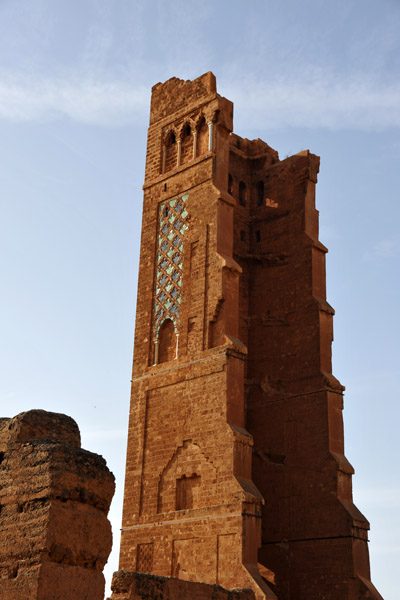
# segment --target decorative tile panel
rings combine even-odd
[[[183,260],[184,238],[188,227],[189,215],[186,208],[188,193],[178,198],[162,203],[159,208],[157,266],[154,299],[154,324],[153,331],[154,339],[157,339],[161,325],[167,319],[172,319],[177,333],[180,315]]]
[[[146,543],[144,544],[138,544],[137,551],[137,557],[136,568],[137,572],[152,573],[153,563],[154,543]]]

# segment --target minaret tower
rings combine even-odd
[[[214,74],[208,73],[193,81],[171,80],[153,87],[148,135],[132,387],[120,561],[120,570],[130,570],[207,583],[217,583],[226,588],[251,587],[258,600],[338,600],[381,599],[370,581],[367,541],[368,523],[352,502],[351,482],[352,468],[344,456],[342,412],[343,388],[331,373],[332,310],[325,297],[325,248],[318,240],[318,212],[315,208],[315,187],[320,159],[306,151],[280,162],[277,152],[260,140],[249,141],[232,134],[233,104],[217,94]]]
[[[153,88],[148,138],[133,372],[120,565],[120,569],[129,569],[232,587],[252,587],[260,599],[275,597],[258,573],[257,554],[261,541],[261,495],[251,479],[252,438],[245,428],[244,379],[246,347],[239,339],[239,280],[241,268],[233,258],[234,199],[227,191],[230,134],[232,130],[233,104],[217,94],[214,74],[208,73],[194,81],[182,81],[174,78]]]

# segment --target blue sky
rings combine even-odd
[[[357,470],[353,480],[355,502],[371,521],[370,550],[373,581],[387,600],[398,600],[395,560],[399,558],[400,521],[398,367],[400,360],[397,310],[400,300],[399,272],[400,46],[400,3],[396,0],[259,0],[241,1],[145,0],[0,0],[0,257],[1,280],[0,415],[10,416],[33,407],[71,414],[81,427],[84,448],[103,454],[117,478],[117,492],[111,513],[116,544],[106,574],[116,570],[127,429],[146,134],[151,86],[174,76],[190,80],[211,69],[217,77],[219,92],[235,103],[235,132],[248,138],[262,137],[284,157],[306,148],[322,157],[316,203],[320,211],[320,239],[330,250],[327,259],[327,298],[336,310],[333,372],[346,387],[345,404],[346,455]]]

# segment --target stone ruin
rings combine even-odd
[[[0,418],[0,596],[1,600],[104,600],[104,577],[102,572],[112,547],[112,531],[107,516],[115,487],[114,478],[102,457],[81,448],[80,434],[76,421],[65,415],[35,409],[10,418]]]

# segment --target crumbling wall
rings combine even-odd
[[[213,585],[209,584],[186,581],[175,578],[170,578],[123,570],[118,572],[114,573],[112,584],[112,600],[228,600],[255,600],[255,596],[253,591],[249,589],[241,589],[227,590],[218,585]]]
[[[102,571],[111,550],[112,542],[111,528],[107,515],[114,492],[114,477],[101,456],[81,449],[79,429],[74,420],[65,415],[36,410],[30,410],[11,419],[0,419],[0,600],[104,600],[104,578]]]

